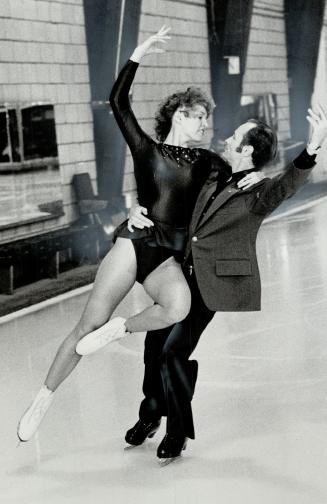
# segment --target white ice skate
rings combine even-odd
[[[76,353],[80,355],[87,355],[93,353],[107,345],[109,343],[119,339],[129,334],[126,330],[125,323],[126,319],[121,317],[116,317],[94,331],[88,334],[79,341],[76,347]]]
[[[17,432],[18,437],[20,441],[25,442],[29,441],[33,437],[45,415],[52,403],[54,395],[45,385],[38,393],[30,407],[27,410],[22,417],[18,425]]]

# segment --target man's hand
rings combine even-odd
[[[164,53],[166,49],[156,46],[159,44],[165,44],[171,38],[167,34],[171,28],[163,25],[157,33],[153,35],[148,38],[141,44],[137,46],[130,58],[132,60],[139,63],[141,59],[146,55],[156,53]]]
[[[133,228],[134,227],[141,229],[145,227],[150,227],[154,225],[154,224],[151,220],[144,216],[148,214],[148,212],[146,208],[139,205],[133,205],[130,209],[129,213],[128,226],[127,226],[129,231],[132,232],[134,231]]]
[[[327,136],[327,117],[322,107],[318,104],[313,110],[309,108],[308,111],[308,116],[306,117],[308,121],[312,126],[312,130],[311,139],[307,147],[308,154],[316,154],[316,151],[320,148],[322,144],[325,140]]]
[[[248,189],[259,182],[265,178],[266,178],[264,174],[260,172],[251,172],[241,179],[237,184],[238,188],[243,189]]]

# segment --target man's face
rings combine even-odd
[[[234,132],[234,134],[225,140],[225,148],[222,154],[223,158],[231,165],[233,172],[237,171],[237,167],[242,159],[250,155],[247,150],[245,145],[240,150],[240,145],[242,142],[245,134],[251,129],[256,127],[256,123],[246,122],[239,126]],[[239,168],[243,169],[244,167]]]
[[[180,115],[181,126],[183,134],[186,140],[187,141],[198,142],[202,141],[204,133],[208,126],[207,119],[207,112],[203,105],[195,105],[192,109],[188,108],[182,107],[177,111]]]

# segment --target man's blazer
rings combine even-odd
[[[297,190],[307,179],[315,162],[315,157],[309,156],[305,151],[288,166],[283,174],[271,179],[266,178],[248,190],[238,189],[235,183],[230,183],[214,200],[203,217],[203,210],[217,188],[217,181],[208,181],[203,187],[198,197],[191,221],[189,238],[186,250],[186,258],[192,253],[195,273],[201,294],[206,305],[211,311],[256,311],[261,309],[261,285],[256,253],[256,239],[258,231],[265,217],[275,209],[287,198],[293,195]]]

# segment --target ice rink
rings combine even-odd
[[[164,434],[164,422],[156,436],[140,447],[126,448],[124,432],[136,422],[141,393],[143,366],[142,355],[144,334],[132,335],[99,353],[83,359],[78,367],[58,391],[52,406],[35,438],[16,449],[16,423],[41,385],[59,344],[78,318],[86,299],[87,288],[39,306],[1,318],[0,335],[2,359],[0,390],[1,415],[0,446],[0,501],[4,504],[170,504],[174,503],[203,504],[327,504],[327,235],[326,231],[327,199],[321,199],[319,203],[301,212],[270,221],[262,227],[258,241],[258,253],[263,289],[263,308],[261,312],[237,314],[218,313],[203,336],[195,353],[200,365],[196,394],[193,401],[197,440],[190,441],[183,456],[162,468],[156,458],[156,448]],[[133,314],[148,302],[139,285],[118,309],[121,315]]]

